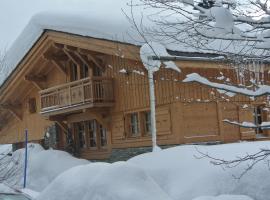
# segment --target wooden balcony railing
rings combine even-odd
[[[105,106],[111,106],[114,100],[113,89],[113,83],[112,79],[101,77],[94,77],[92,78],[87,78],[72,82],[60,85],[40,91],[41,109],[41,113],[45,113],[54,112],[60,110],[77,109],[75,108],[84,106],[85,108],[90,107],[95,107],[95,105],[100,107]]]

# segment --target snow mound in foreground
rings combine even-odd
[[[81,159],[75,158],[66,152],[62,151],[54,150],[45,150],[40,144],[28,143],[28,159],[27,182],[27,188],[40,192],[60,174],[66,170],[79,165],[89,164],[89,161]],[[13,152],[11,156],[7,156],[1,160],[0,165],[0,177],[6,177],[5,183],[17,189],[21,189],[23,185],[23,172],[24,168],[25,148]]]
[[[171,198],[157,185],[153,179],[137,166],[135,166],[126,162],[118,162],[113,164],[103,163],[95,163],[87,165],[75,167],[65,172],[56,178],[40,195],[36,200],[72,200],[76,199],[85,200],[91,199],[92,200],[137,200],[141,199],[154,200],[170,200]]]
[[[199,159],[194,156],[202,156],[198,151],[204,152],[214,157],[228,160],[235,159],[239,156],[245,156],[247,153],[252,154],[258,152],[261,148],[270,149],[270,141],[265,142],[249,142],[209,146],[189,145],[184,145],[160,151],[143,154],[133,158],[125,162],[118,162],[113,164],[103,163],[93,163],[86,165],[77,166],[61,174],[48,185],[37,199],[40,200],[72,200],[76,199],[85,200],[136,200],[140,199],[155,200],[195,200],[264,200],[269,199],[270,191],[270,172],[268,166],[268,162],[260,162],[239,180],[232,177],[232,175],[239,176],[247,166],[248,163],[241,164],[234,168],[224,170],[221,167],[212,165],[209,159]],[[45,167],[40,165],[41,168]]]
[[[221,196],[213,197],[209,196],[199,197],[192,200],[254,200],[250,198],[250,197],[242,195],[219,195]]]
[[[201,159],[195,157],[202,157],[198,150],[202,152],[207,153],[212,156],[218,158],[230,160],[235,159],[239,156],[243,156],[257,152],[262,148],[266,149],[270,149],[270,141],[265,142],[248,142],[208,146],[194,145],[184,145],[164,150],[157,152],[140,155],[129,160],[128,162],[140,167],[149,175],[151,176],[160,187],[174,199],[178,199],[191,200],[197,197],[206,196],[216,196],[224,194],[245,195],[257,200],[264,200],[269,199],[270,191],[270,172],[266,161],[259,162],[254,168],[247,173],[239,180],[233,177],[233,175],[237,177],[245,170],[248,164],[252,164],[252,160],[250,163],[243,163],[234,168],[226,169],[224,170],[222,167],[211,164],[209,159],[205,158]],[[225,200],[231,200],[230,198]]]
[[[55,150],[44,150],[37,153],[36,153],[29,157],[29,168],[28,175],[29,179],[27,187],[33,190],[38,191],[40,192],[60,174],[65,171],[73,167],[80,165],[89,164],[89,161],[72,157],[71,155],[66,152]]]

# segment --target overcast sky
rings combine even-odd
[[[1,24],[0,33],[0,50],[7,49],[17,37],[29,21],[33,15],[37,13],[42,11],[53,10],[73,10],[75,9],[86,10],[93,4],[93,0],[0,0],[0,26]],[[111,0],[109,1],[115,1]]]

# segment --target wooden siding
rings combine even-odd
[[[56,120],[62,123],[63,133],[66,126],[74,122],[95,119],[108,130],[108,151],[95,152],[88,150],[81,152],[81,156],[88,158],[104,158],[109,156],[111,149],[116,148],[151,146],[151,136],[143,133],[137,137],[131,137],[127,132],[127,115],[134,112],[142,113],[149,110],[149,89],[147,72],[138,58],[139,48],[135,46],[90,38],[86,38],[62,33],[47,32],[40,40],[21,63],[6,85],[1,88],[0,102],[5,103],[15,99],[11,103],[22,103],[22,120],[15,119],[13,115],[9,115],[9,121],[2,129],[0,133],[0,143],[17,143],[23,141],[24,128],[29,130],[30,140],[39,140],[43,138],[45,130]],[[220,93],[214,89],[195,83],[183,83],[182,81],[189,73],[198,73],[215,82],[221,82],[218,78],[221,72],[235,84],[239,83],[233,69],[225,63],[204,62],[196,61],[180,61],[176,64],[182,69],[181,73],[162,67],[162,69],[154,75],[157,111],[156,115],[158,144],[162,145],[214,141],[229,142],[244,139],[255,139],[256,135],[252,130],[240,128],[223,122],[224,118],[234,121],[253,121],[253,111],[239,107],[243,103],[251,105],[257,102],[264,105],[265,99],[261,98],[254,102],[249,98],[239,95],[232,97]],[[58,91],[60,85],[70,85],[70,73],[68,66],[70,59],[60,61],[65,67],[60,69],[55,63],[44,58],[44,53],[56,53],[55,43],[66,45],[75,49],[80,48],[79,52],[83,50],[97,57],[104,68],[100,76],[104,79],[114,79],[113,84],[110,92],[114,94],[114,106],[105,108],[84,108],[76,109],[74,113],[60,113],[54,118],[45,119],[38,113],[49,105],[41,106],[39,92],[51,88]],[[29,98],[37,98],[37,113],[32,114],[28,112],[27,103]],[[26,75],[46,76],[46,81],[39,84],[25,80]],[[264,72],[265,84],[270,81],[269,72]],[[43,91],[41,97],[45,99]],[[127,73],[122,73],[124,68]],[[93,72],[88,76],[92,77]]]

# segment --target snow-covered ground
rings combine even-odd
[[[112,164],[99,162],[95,163],[80,159],[77,159],[64,152],[52,150],[44,150],[38,145],[29,145],[33,148],[29,156],[28,189],[39,191],[41,193],[37,196],[37,200],[72,200],[77,199],[84,200],[88,199],[95,200],[135,200],[139,199],[156,200],[265,200],[269,199],[270,193],[270,173],[267,161],[259,163],[239,180],[232,177],[238,176],[242,173],[246,166],[245,164],[226,170],[220,167],[212,165],[209,159],[198,159],[197,157],[202,155],[197,151],[208,153],[214,157],[231,160],[240,156],[257,152],[262,148],[266,149],[270,148],[270,142],[244,142],[240,143],[207,146],[183,145],[156,152],[148,153],[137,156],[125,162],[117,162]],[[23,150],[19,150],[13,154],[13,156],[23,152]]]

